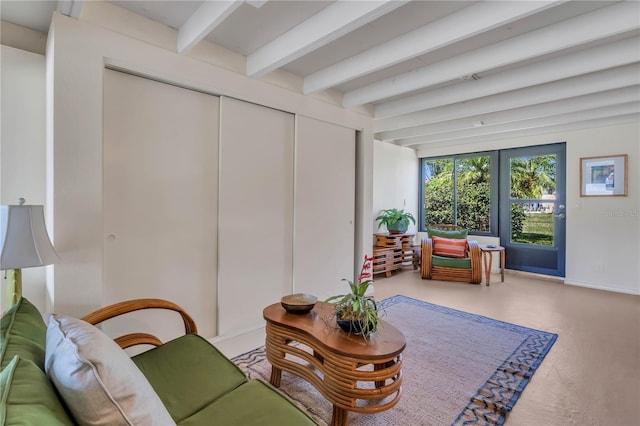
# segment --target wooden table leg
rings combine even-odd
[[[378,371],[383,370],[392,366],[395,365],[395,361],[387,361],[387,362],[380,364],[374,364],[374,371]],[[383,380],[381,381],[375,381],[374,383],[376,388],[380,388],[384,386],[386,382]]]
[[[347,426],[348,411],[338,407],[334,405],[333,408],[333,412],[331,422],[331,426]]]
[[[274,366],[272,366],[272,370],[270,380],[271,385],[272,385],[277,388],[279,388],[281,383],[282,370]]]
[[[504,282],[504,278],[505,260],[505,250],[501,250],[500,253],[500,258],[501,276],[501,282]]]
[[[374,364],[374,371],[378,371],[383,369],[386,368],[386,364]],[[377,388],[381,388],[386,383],[383,381],[375,381],[375,387]]]
[[[490,251],[486,251],[484,252],[483,253],[483,261],[485,269],[485,274],[486,286],[490,286],[490,278],[492,262],[492,252]]]

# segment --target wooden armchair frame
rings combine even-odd
[[[482,256],[481,250],[476,240],[467,240],[467,254],[471,261],[471,268],[457,268],[437,266],[432,266],[433,243],[431,238],[423,238],[421,244],[422,257],[421,268],[421,277],[424,279],[431,279],[449,281],[467,282],[474,284],[479,284],[482,280],[482,264],[481,260]]]
[[[94,325],[98,324],[107,320],[127,313],[145,309],[163,309],[172,310],[180,314],[185,327],[185,334],[197,333],[197,327],[194,320],[179,306],[171,302],[161,299],[133,299],[135,300],[124,301],[101,308],[83,317],[82,320]],[[157,337],[146,333],[131,333],[114,339],[123,349],[129,347],[141,344],[149,344],[155,346],[159,346],[163,344]]]

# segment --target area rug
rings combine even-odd
[[[383,319],[404,332],[407,344],[403,357],[403,382],[400,402],[388,411],[375,414],[349,413],[349,424],[354,426],[395,425],[502,424],[534,373],[556,340],[558,335],[511,324],[398,295],[379,301],[384,315]],[[312,385],[292,374],[283,372],[280,390],[295,402],[321,425],[329,425],[333,408]],[[264,346],[232,359],[251,377],[269,381],[272,366],[265,358]]]

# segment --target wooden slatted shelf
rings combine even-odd
[[[419,249],[413,244],[414,234],[374,234],[375,240],[375,244],[373,248],[373,274],[385,273],[387,277],[391,277],[391,272],[405,266],[412,266],[417,270]]]

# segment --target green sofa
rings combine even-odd
[[[132,358],[133,362],[146,378],[175,423],[181,425],[315,425],[314,421],[268,384],[258,380],[249,380],[241,370],[205,339],[194,333],[189,333],[176,339],[155,347]],[[67,425],[78,424],[50,377],[45,372],[45,343],[47,339],[47,327],[39,310],[24,297],[2,317],[0,335],[0,425]]]

